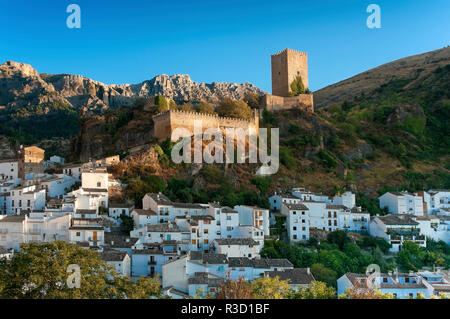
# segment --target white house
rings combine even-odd
[[[59,197],[67,193],[70,189],[76,182],[75,178],[62,174],[58,174],[54,175],[48,175],[36,176],[36,180],[41,188],[46,190],[46,195],[51,198]]]
[[[0,182],[2,181],[15,180],[19,177],[18,174],[18,160],[9,159],[7,160],[0,160]]]
[[[410,214],[418,216],[424,216],[423,203],[423,198],[417,194],[414,194],[403,191],[404,192],[388,192],[379,197],[379,207],[383,208],[387,207],[388,211],[393,214]]]
[[[423,247],[426,247],[426,237],[420,233],[419,223],[413,219],[411,215],[398,215],[390,214],[392,215],[380,216],[376,216],[370,221],[369,228],[369,235],[386,239],[392,246],[391,251],[399,251],[404,241],[411,241]]]
[[[260,248],[259,243],[251,238],[217,238],[211,243],[214,248],[214,252],[220,254],[224,254],[230,257],[238,257],[259,258]]]
[[[222,238],[226,238],[239,237],[239,214],[237,211],[225,206],[223,207],[216,203],[210,203],[209,205],[208,212],[211,216],[215,218],[215,222],[217,226],[216,230],[218,237]]]
[[[442,189],[432,189],[427,192],[421,192],[417,193],[422,197],[425,206],[425,210],[429,215],[434,214],[445,214],[445,210],[446,211],[450,209],[450,190]]]
[[[433,295],[434,291],[433,287],[419,275],[413,273],[405,274],[388,272],[390,273],[377,275],[372,279],[373,281],[372,285],[378,289],[381,292],[385,294],[389,293],[393,294],[394,298],[403,299],[417,298],[418,294],[422,294],[425,298],[429,298]],[[368,282],[369,279],[366,274],[346,273],[337,280],[337,292],[339,296],[344,293],[349,289],[369,289]]]
[[[19,214],[24,211],[41,210],[45,208],[46,193],[45,189],[39,189],[37,185],[31,185],[27,186],[19,186],[11,189],[10,193],[11,207],[10,211],[7,211],[7,214]]]
[[[132,217],[134,222],[135,228],[140,228],[148,224],[156,224],[160,221],[158,221],[158,217],[156,212],[152,210],[137,209],[133,209],[131,213],[131,217]]]
[[[78,244],[81,243],[87,243],[91,246],[104,246],[104,227],[100,223],[100,219],[90,218],[71,218],[71,225],[69,228],[69,242]]]
[[[0,246],[9,249],[13,248],[14,250],[18,251],[21,243],[26,243],[27,238],[28,228],[27,219],[28,219],[27,215],[9,215],[11,216],[6,216],[0,219]]]
[[[299,204],[301,201],[301,199],[295,196],[288,194],[281,193],[277,193],[275,192],[270,198],[269,196],[270,209],[274,211],[280,211],[281,206],[283,203],[290,204]]]
[[[303,188],[293,188],[292,191],[292,195],[296,197],[301,199],[303,201],[309,201],[324,202],[328,204],[331,204],[332,200],[326,195],[321,194],[317,193],[311,192]]]
[[[333,197],[332,204],[337,205],[342,205],[350,209],[354,208],[356,205],[356,196],[354,193],[347,191],[342,194],[338,194]]]
[[[130,216],[130,212],[133,210],[133,206],[129,204],[125,203],[109,203],[108,214],[108,216],[112,218],[119,219],[122,215],[126,216]]]
[[[121,251],[109,248],[104,248],[101,252],[101,258],[108,264],[112,266],[117,274],[124,277],[131,277],[131,259],[127,251]]]
[[[303,204],[291,204],[283,203],[281,206],[281,214],[286,216],[286,227],[289,240],[294,242],[297,241],[305,241],[309,239],[310,218],[309,213],[309,208]]]
[[[82,164],[70,164],[72,165],[68,165],[63,168],[63,173],[74,178],[78,181],[81,181],[82,169]]]
[[[267,209],[261,208],[254,206],[240,205],[236,205],[238,206],[234,206],[234,210],[239,213],[239,221],[241,226],[253,226],[260,229],[264,232],[264,236],[269,236],[270,232],[269,227],[270,227],[269,214],[269,210]]]

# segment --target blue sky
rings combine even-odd
[[[310,89],[315,90],[384,63],[407,56],[441,48],[450,44],[450,0],[369,0],[310,1],[228,0],[117,1],[65,0],[20,1],[0,0],[0,28],[2,35],[0,45],[0,62],[11,60],[32,64],[39,72],[80,74],[105,83],[137,83],[162,73],[171,74],[188,73],[195,82],[250,82],[270,93],[270,55],[287,47],[308,52]],[[375,3],[381,7],[381,29],[370,29],[366,27],[367,5]],[[66,7],[73,2],[81,7],[81,29],[68,29]]]

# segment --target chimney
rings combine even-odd
[[[311,274],[310,269],[308,266],[306,269],[308,275],[310,275]]]
[[[130,238],[126,238],[126,243],[129,243],[130,242]]]

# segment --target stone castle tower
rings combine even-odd
[[[307,57],[307,53],[287,48],[277,53],[271,55],[271,66],[272,88],[272,95],[284,97],[289,97],[290,85],[297,76],[301,76],[303,84],[308,89],[308,76]]]

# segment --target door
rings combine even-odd
[[[93,241],[97,241],[97,233],[95,230],[93,233]]]

